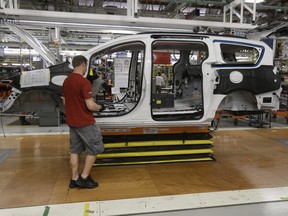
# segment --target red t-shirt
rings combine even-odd
[[[66,124],[69,126],[86,126],[91,125],[95,123],[95,118],[94,120],[93,112],[89,110],[85,103],[85,99],[91,98],[93,97],[92,92],[92,86],[90,82],[80,74],[72,73],[64,80],[63,87],[63,95],[65,99],[65,108]]]

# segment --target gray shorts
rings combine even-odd
[[[88,155],[96,155],[102,153],[104,150],[104,144],[103,144],[101,131],[98,125],[95,124],[87,126],[81,127],[70,127],[69,134],[70,132],[70,152],[73,154],[79,154],[85,151]]]

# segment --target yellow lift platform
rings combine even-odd
[[[105,150],[102,154],[98,155],[94,166],[130,165],[135,164],[145,164],[166,163],[185,162],[208,161],[214,160],[212,146],[213,148],[213,142],[209,139],[213,137],[209,133],[209,128],[201,126],[197,129],[194,127],[189,127],[174,128],[168,133],[169,129],[167,127],[164,131],[163,128],[153,129],[154,134],[147,134],[139,133],[139,130],[147,130],[144,128],[137,128],[138,133],[133,132],[133,129],[128,133],[114,134],[112,135],[110,131],[108,136],[105,129],[103,130]],[[156,134],[155,131],[159,131]]]

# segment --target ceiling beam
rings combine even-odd
[[[253,29],[257,27],[256,25],[248,24],[244,24],[226,23],[220,22],[202,21],[194,20],[172,19],[148,17],[132,17],[116,15],[108,15],[94,14],[66,12],[48,11],[32,10],[18,9],[3,9],[4,15],[12,17],[19,17],[19,22],[21,25],[21,20],[29,20],[30,22],[39,23],[40,26],[44,21],[46,24],[51,21],[51,26],[56,24],[57,25],[61,25],[64,27],[72,24],[84,27],[85,28],[93,28],[118,29],[122,29],[139,32],[148,31],[150,30],[155,31],[161,31],[175,30],[192,31],[194,27],[199,26],[205,26],[220,29],[227,28],[249,30]]]

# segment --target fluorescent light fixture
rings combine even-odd
[[[109,29],[111,30],[102,30],[101,32],[105,33],[120,34],[135,34],[140,32],[136,31],[124,30],[115,30]]]
[[[101,39],[104,40],[109,40],[113,39],[113,36],[101,36]]]
[[[20,49],[14,48],[4,48],[4,55],[34,55],[39,56],[39,55],[34,49],[28,50],[30,49],[22,49],[20,52]],[[61,55],[66,55],[73,56],[82,54],[85,51],[74,51],[66,50],[62,50],[61,53]]]
[[[83,54],[84,51],[76,51],[62,50],[61,53],[61,55],[65,55],[68,56],[66,55],[71,56],[79,55]]]
[[[16,63],[12,63],[12,66],[30,66],[30,64],[26,63],[24,64]]]
[[[30,66],[30,64],[28,63],[22,63],[24,64],[18,63],[11,63],[13,64],[10,63],[9,65],[16,66]],[[8,66],[8,64],[9,63],[3,63],[2,65],[4,66]]]
[[[26,49],[22,49],[20,52],[20,49],[14,48],[4,48],[4,55],[21,55],[19,54],[26,55],[39,55],[35,50],[31,49],[32,50]]]

